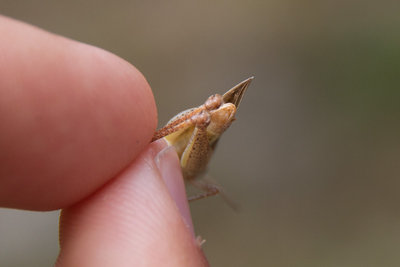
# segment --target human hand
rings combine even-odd
[[[149,144],[156,126],[156,109],[151,90],[143,76],[130,64],[103,50],[63,38],[5,17],[0,18],[0,74],[0,206],[14,208],[34,210],[51,210],[63,208],[60,223],[60,255],[56,266],[208,266],[207,262],[195,239],[178,159],[173,149],[168,149],[162,140]]]

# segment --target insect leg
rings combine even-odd
[[[238,211],[239,207],[237,203],[236,203],[230,198],[226,194],[220,185],[219,185],[213,181],[212,181],[208,179],[204,178],[201,180],[190,180],[190,183],[195,187],[203,191],[204,192],[190,197],[188,197],[188,201],[193,201],[205,198],[219,194],[224,200],[233,210]]]
[[[193,186],[202,190],[204,192],[188,197],[188,201],[194,201],[198,200],[212,196],[219,194],[221,192],[219,187],[214,185],[200,182],[196,180],[190,180],[190,182]]]
[[[208,163],[210,157],[212,153],[212,149],[210,146],[207,134],[207,127],[210,122],[210,115],[208,111],[202,111],[201,113],[193,117],[192,119],[195,125],[194,129],[192,133],[189,141],[181,157],[181,165],[184,176],[186,180],[191,180],[204,171]]]

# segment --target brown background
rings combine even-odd
[[[153,89],[159,111],[160,125],[181,110],[201,104],[211,93],[222,93],[238,82],[252,75],[255,79],[241,105],[237,120],[221,141],[211,164],[209,174],[221,183],[233,199],[241,205],[241,211],[235,214],[219,197],[193,203],[191,207],[197,233],[207,239],[204,249],[213,266],[396,266],[400,263],[400,163],[400,105],[400,6],[398,1],[297,1],[293,0],[243,1],[48,1],[0,1],[0,13],[28,22],[53,32],[109,50],[135,65],[144,73]],[[0,213],[0,266],[51,266],[58,252],[57,235],[58,212],[37,213],[2,209]]]

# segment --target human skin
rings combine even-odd
[[[195,238],[178,159],[174,150],[167,147],[164,141],[160,140],[149,144],[157,123],[157,113],[151,89],[142,74],[130,64],[114,55],[98,48],[70,40],[8,18],[0,16],[0,98],[0,206],[5,207],[41,211],[63,209],[60,221],[60,254],[56,266],[208,266],[207,262]]]

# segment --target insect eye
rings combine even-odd
[[[218,108],[223,104],[223,100],[221,95],[217,94],[210,96],[206,101],[204,105],[205,105],[206,110],[210,111]]]
[[[209,125],[211,120],[210,115],[208,111],[203,110],[201,113],[197,114],[196,115],[192,117],[192,121],[198,126],[201,126],[205,127]]]

